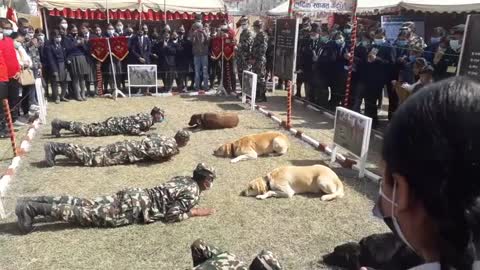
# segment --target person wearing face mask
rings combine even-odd
[[[57,104],[61,101],[66,102],[70,101],[66,97],[68,84],[71,80],[69,72],[67,69],[67,63],[66,51],[62,44],[62,37],[57,29],[52,34],[52,41],[50,45],[46,48],[47,61],[51,72],[52,90],[52,99]],[[59,87],[61,91],[59,95]]]
[[[195,90],[208,90],[208,64],[209,42],[209,37],[204,29],[202,24],[197,22],[192,27],[192,32],[191,36],[192,44],[192,49],[195,71]]]
[[[137,64],[151,64],[152,45],[152,41],[148,35],[148,26],[144,24],[137,32],[137,35],[131,38],[130,45],[130,53],[132,54],[134,63]],[[149,94],[148,88],[143,89],[145,96]],[[139,93],[142,90],[142,89],[139,89]],[[157,54],[159,57],[161,56]]]
[[[249,62],[249,60],[251,53],[254,38],[253,32],[249,29],[248,18],[243,16],[239,21],[241,30],[241,35],[240,33],[239,41],[237,47],[237,59],[236,57],[237,62],[238,78],[239,78],[240,86],[242,86],[243,75],[243,71],[250,71],[252,67]]]
[[[316,102],[316,97],[314,87],[315,83],[311,81],[316,78],[313,75],[313,67],[315,59],[320,48],[322,43],[320,40],[320,32],[319,25],[314,22],[311,26],[310,38],[309,42],[305,43],[302,53],[302,59],[299,59],[300,63],[298,66],[302,72],[306,80],[305,83],[305,93],[307,100],[311,102]],[[298,90],[295,95],[298,97],[302,97]]]
[[[41,78],[42,71],[42,67],[40,54],[39,49],[39,43],[37,38],[33,37],[30,41],[25,43],[25,47],[26,51],[32,62],[31,71],[32,69],[35,79]],[[24,115],[27,115],[30,111],[33,115],[39,108],[38,103],[38,99],[36,95],[36,90],[35,85],[32,85],[28,91],[30,92],[28,99],[24,99],[22,102],[22,108],[24,112]]]
[[[353,28],[352,24],[350,23],[348,23],[344,25],[342,32],[345,39],[345,44],[346,42],[347,47],[350,47],[351,41],[351,36]]]
[[[425,49],[424,58],[431,63],[433,63],[433,60],[435,56],[435,53],[438,51],[439,47],[444,47],[444,44],[446,40],[446,30],[442,27],[435,27],[433,30],[432,35],[430,39],[430,42],[428,42],[428,46]]]
[[[266,83],[265,79],[266,71],[266,53],[268,46],[268,37],[263,28],[263,22],[259,20],[256,20],[253,25],[254,31],[256,34],[253,41],[250,61],[252,65],[252,72],[257,74],[257,78],[256,99],[257,102],[267,102],[266,91]]]
[[[91,45],[89,39],[94,37],[94,34],[91,34],[88,23],[83,23],[80,28],[81,37],[83,38],[85,45],[86,52],[85,55],[86,60],[89,67],[87,76],[86,77],[86,91],[88,96],[92,97],[96,96],[97,92],[97,88],[96,67],[96,59],[92,57],[90,52],[91,50]],[[92,90],[92,85],[93,87],[93,93]]]
[[[104,89],[106,93],[112,93],[116,88],[120,90],[121,89],[121,74],[123,74],[123,67],[121,62],[116,57],[112,57],[113,65],[114,66],[112,69],[112,63],[109,56],[102,64],[102,72],[104,75]],[[108,24],[106,30],[104,37],[111,38],[118,36],[112,24]],[[115,87],[114,82],[115,84],[114,75],[117,83]]]
[[[303,53],[307,48],[310,41],[310,33],[312,28],[311,21],[309,17],[303,17],[298,37],[297,49],[298,47],[297,59],[303,59]],[[301,92],[302,86],[305,82],[306,79],[301,68],[302,64],[301,61],[297,61],[296,64],[296,70],[295,68],[297,74],[296,79],[296,91],[295,95],[300,98]],[[280,85],[284,83],[282,81]]]
[[[379,28],[375,31],[374,38],[374,45],[368,50],[367,62],[365,66],[365,80],[366,92],[365,90],[362,97],[365,101],[365,115],[373,119],[373,127],[376,128],[378,124],[378,114],[377,101],[381,98],[384,86],[389,83],[390,74],[396,59],[394,50],[385,39],[385,31],[383,28]]]
[[[331,68],[335,63],[337,46],[335,42],[330,42],[330,34],[327,28],[322,26],[319,33],[319,37],[316,51],[312,53],[312,59],[313,63],[311,84],[310,91],[315,103],[320,106],[325,108],[328,107],[329,97],[329,91],[328,89],[332,80],[331,79],[334,75],[334,69]]]
[[[42,81],[42,84],[45,90],[45,93],[46,97],[50,98],[51,96],[48,89],[49,89],[51,85],[50,78],[51,77],[47,59],[46,54],[46,44],[49,42],[45,40],[45,34],[44,34],[42,29],[38,28],[35,30],[35,34],[34,36],[38,41],[38,50],[40,59],[41,67],[41,73],[40,73]]]
[[[330,46],[335,49],[334,66],[331,67],[332,71],[330,78],[330,82],[331,94],[327,109],[335,111],[336,107],[340,105],[343,101],[345,97],[345,91],[350,55],[349,49],[346,45],[344,36],[341,32],[337,32],[334,36]]]
[[[12,24],[8,20],[4,19],[0,19],[0,50],[5,60],[8,82],[7,85],[7,96],[10,108],[14,108],[14,106],[18,103],[19,99],[20,89],[20,85],[18,81],[20,74],[20,65],[17,59],[16,52],[13,40],[8,36],[5,33],[6,30],[10,30],[12,28]],[[6,126],[4,122],[1,122],[4,117],[1,117],[3,113],[3,107],[0,111],[0,130],[6,130]],[[18,109],[14,109],[12,112],[13,121],[16,121],[18,117]]]
[[[380,193],[372,214],[383,219],[387,226],[412,250],[425,260],[425,264],[416,266],[414,270],[441,270],[445,269],[468,270],[479,269],[480,265],[478,221],[480,217],[479,206],[480,186],[477,180],[480,176],[480,171],[477,160],[480,147],[478,140],[479,122],[475,117],[480,111],[477,105],[480,101],[479,84],[464,77],[455,77],[428,86],[410,97],[399,108],[389,125],[385,135],[382,156],[385,164],[384,177],[380,184]]]
[[[173,87],[173,81],[175,81],[179,90],[183,90],[183,83],[177,75],[176,69],[177,65],[177,56],[183,52],[182,44],[178,42],[178,35],[175,30],[169,36],[168,32],[164,32],[164,38],[166,41],[166,45],[164,43],[160,54],[161,56],[160,62],[163,63],[163,69],[165,72],[165,78],[164,83],[166,92],[171,92]]]
[[[83,37],[79,37],[78,28],[74,25],[72,25],[69,31],[69,35],[64,38],[63,42],[66,52],[68,68],[72,79],[73,97],[78,101],[86,101],[86,86],[85,82],[90,71],[90,67],[87,62],[86,57],[89,51],[86,43]]]
[[[363,99],[362,99],[364,91],[366,91],[365,75],[365,66],[367,62],[368,52],[372,45],[372,39],[367,31],[358,32],[357,43],[355,49],[354,61],[352,75],[352,91],[351,95],[353,100],[349,104],[351,109],[357,112],[360,112],[360,110]]]
[[[25,33],[22,31],[18,32],[14,32],[11,36],[14,41],[14,46],[16,51],[17,59],[20,65],[23,75],[27,72],[31,74],[35,77],[35,75],[32,69],[33,67],[33,62],[24,45],[25,41]],[[30,105],[36,105],[36,97],[35,86],[34,82],[20,80],[18,81],[21,85],[21,98],[17,104],[20,103],[21,109],[23,112],[24,118],[16,125],[19,126],[25,125],[27,121],[26,116],[28,116],[29,109]],[[17,115],[20,116],[20,110],[16,110]]]
[[[8,91],[8,80],[9,82],[8,73],[8,67],[2,50],[0,50],[0,100],[5,99],[7,99],[9,94]],[[9,137],[9,133],[6,125],[3,107],[3,102],[0,106],[0,138],[7,138]],[[4,39],[4,37],[3,30],[0,26],[0,44]]]
[[[65,18],[61,18],[58,26],[60,35],[62,35],[62,37],[66,35],[67,35],[67,30],[69,27],[69,25],[66,19]]]
[[[452,35],[447,39],[449,40],[447,48],[439,47],[434,57],[433,63],[436,73],[435,79],[439,80],[457,75],[456,74],[461,51],[465,25],[458,25],[452,28]]]
[[[183,48],[182,52],[178,53],[176,58],[177,62],[177,74],[178,78],[182,81],[183,89],[179,89],[183,92],[187,92],[187,84],[188,86],[187,78],[190,71],[192,59],[193,59],[192,50],[192,45],[190,41],[186,38],[185,33],[185,28],[182,24],[177,31],[179,43],[182,48]]]
[[[124,27],[122,22],[120,21],[121,20],[117,21],[115,28],[115,31],[118,36],[124,36],[127,34],[124,31]]]

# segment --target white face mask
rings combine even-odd
[[[11,29],[5,29],[4,32],[5,37],[6,36],[10,36],[13,32],[13,30]]]
[[[67,23],[63,23],[59,25],[61,26],[61,27],[66,30],[68,28],[68,24]]]
[[[415,252],[415,250],[411,244],[407,240],[403,233],[396,217],[395,216],[395,207],[398,207],[398,205],[395,201],[397,183],[395,180],[392,193],[393,198],[391,199],[386,196],[382,189],[382,184],[380,181],[379,195],[380,195],[372,211],[373,215],[378,218],[383,219],[386,224],[393,232],[395,234],[413,251]],[[382,198],[391,204],[391,209],[392,217],[385,217],[382,212],[380,203]]]
[[[374,39],[374,43],[377,45],[381,45],[384,44],[385,40],[384,38],[380,39]]]
[[[2,33],[0,33],[0,40],[3,40],[4,38],[4,34]]]
[[[458,51],[460,48],[461,50],[461,45],[459,41],[460,40],[450,40],[449,43],[450,46],[453,50]]]
[[[39,35],[38,38],[41,42],[44,42],[45,38],[45,36],[41,35]]]
[[[244,30],[248,29],[248,25],[244,24],[245,25],[241,25],[241,28]]]
[[[116,32],[112,29],[108,29],[107,32],[109,35],[112,35]]]

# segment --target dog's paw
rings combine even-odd
[[[258,195],[257,194],[256,199],[262,200],[265,200],[267,197],[263,195]]]
[[[234,159],[230,160],[230,163],[237,163],[238,161]]]

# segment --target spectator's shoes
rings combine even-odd
[[[17,127],[22,127],[27,125],[27,124],[21,121],[17,120],[12,124]]]
[[[9,138],[9,132],[6,130],[0,130],[0,139]]]

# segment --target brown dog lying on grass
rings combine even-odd
[[[196,114],[192,115],[188,124],[191,128],[208,129],[216,129],[233,128],[237,126],[239,122],[239,116],[235,113],[205,113],[201,114]]]
[[[246,189],[242,192],[242,196],[254,196],[258,199],[266,199],[270,197],[289,198],[296,194],[305,193],[324,193],[325,195],[321,196],[321,201],[328,201],[337,198],[342,198],[344,195],[344,189],[343,184],[334,171],[328,167],[321,165],[314,165],[312,166],[283,166],[275,169],[264,177],[260,177],[251,181]]]
[[[230,161],[232,164],[242,160],[257,159],[258,156],[265,155],[283,155],[288,151],[289,145],[289,141],[287,135],[279,132],[266,132],[258,134],[249,135],[242,137],[236,141],[224,144],[214,151],[214,156],[225,157],[236,157]]]

